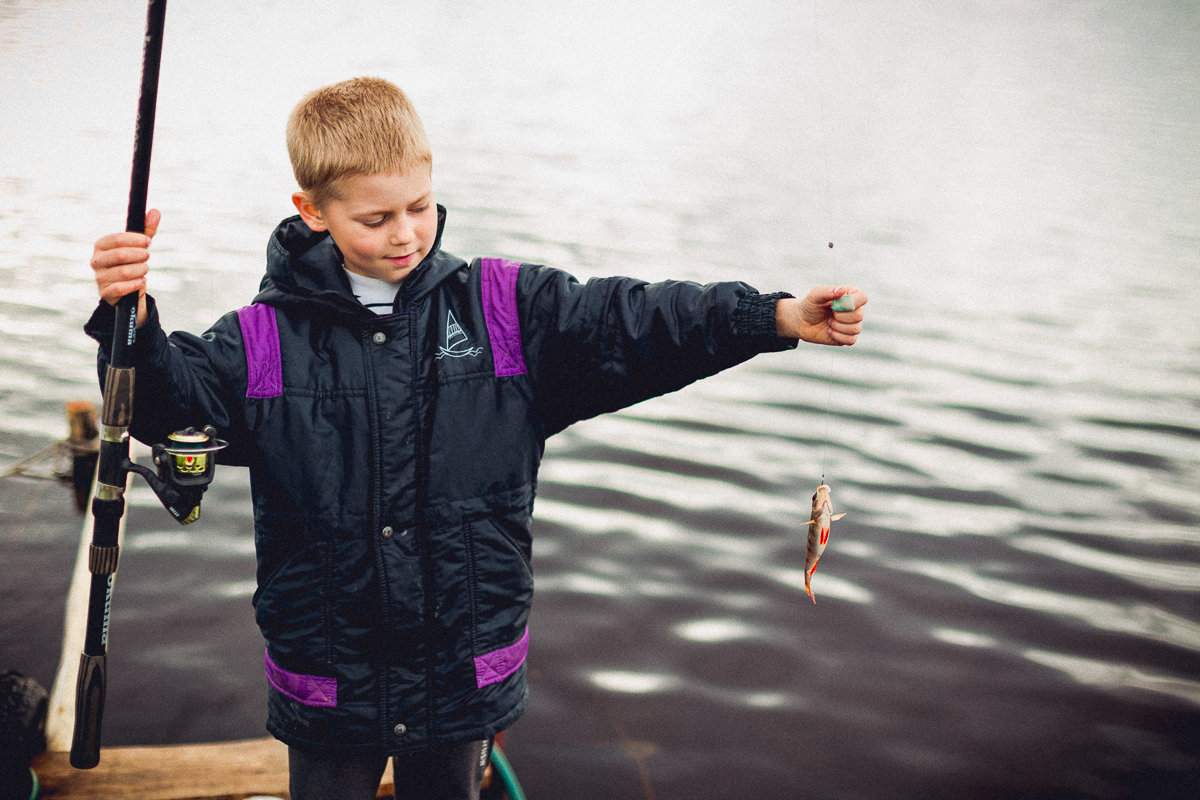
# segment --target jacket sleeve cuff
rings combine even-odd
[[[775,349],[785,349],[795,346],[799,340],[778,336],[775,316],[777,303],[781,299],[795,296],[785,291],[767,294],[747,293],[740,298],[733,317],[735,332],[740,336],[766,340],[773,339],[777,340]]]
[[[101,300],[84,327],[85,333],[99,343],[101,353],[106,362],[110,358],[116,318],[116,307]],[[148,318],[137,331],[132,349],[135,361],[143,359],[151,350],[151,340],[156,332],[161,333],[156,305],[152,296],[146,295]]]

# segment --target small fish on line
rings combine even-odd
[[[827,546],[831,523],[844,517],[846,513],[832,514],[831,488],[822,480],[812,497],[812,509],[808,532],[804,583],[806,594],[816,603],[815,596],[811,589],[811,579],[821,556]]]

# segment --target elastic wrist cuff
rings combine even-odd
[[[116,307],[101,300],[84,327],[85,333],[97,342],[106,359],[110,353],[116,320]],[[147,342],[152,331],[156,330],[159,324],[156,306],[152,296],[147,295],[147,320],[137,331],[133,347],[135,355],[140,356],[146,352]]]
[[[786,291],[766,294],[747,294],[741,297],[734,313],[734,326],[737,333],[742,336],[777,336],[776,305],[780,299],[794,297]]]

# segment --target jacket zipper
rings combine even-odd
[[[417,305],[406,305],[406,321],[408,326],[410,354],[410,386],[412,393],[413,444],[415,453],[415,472],[414,523],[419,562],[421,567],[425,635],[423,645],[425,663],[427,740],[433,742],[437,739],[435,691],[435,660],[431,645],[437,604],[434,600],[433,567],[428,553],[426,509],[428,498],[428,465],[423,433],[424,404],[420,384],[419,345],[416,327]]]
[[[380,613],[380,623],[386,631],[391,627],[386,564],[377,534],[382,516],[381,504],[383,459],[376,385],[368,326],[359,335],[366,379],[368,420],[370,425],[371,471],[372,477],[367,531],[369,536],[374,557]],[[385,746],[391,741],[392,723],[388,671],[385,667],[377,670],[379,706],[379,740]]]

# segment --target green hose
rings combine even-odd
[[[511,765],[499,746],[493,746],[491,760],[502,783],[511,800],[527,800]]]

